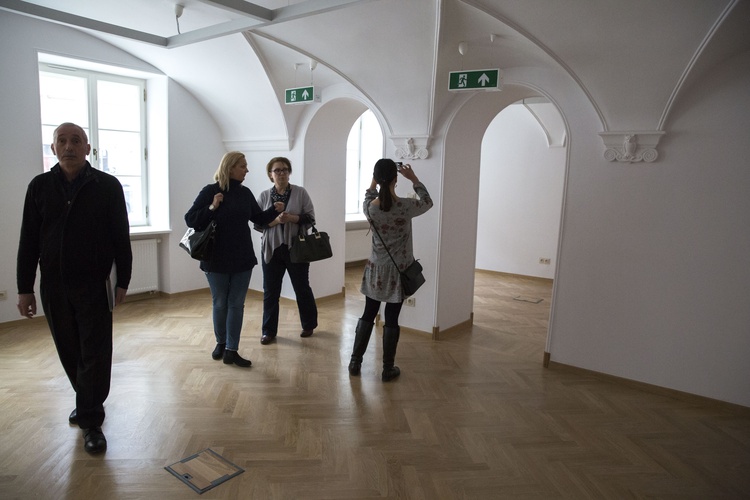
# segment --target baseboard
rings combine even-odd
[[[441,331],[439,327],[433,327],[432,332],[432,339],[436,341],[439,340],[449,334],[456,331],[467,328],[471,328],[473,325],[473,319],[474,313],[472,312],[468,320]]]
[[[479,272],[487,274],[495,275],[512,277],[528,279],[542,282],[547,283],[553,283],[554,279],[519,274],[488,270],[476,268],[474,272]]]
[[[14,328],[20,326],[24,324],[29,324],[29,322],[46,322],[46,318],[41,310],[41,306],[38,306],[38,314],[32,318],[23,318],[16,320],[12,320],[0,323],[0,328],[4,329],[7,328]]]
[[[163,292],[159,292],[160,296],[167,298],[175,298],[185,296],[193,295],[208,294],[210,297],[210,290],[207,286],[206,288],[195,289],[181,292],[169,293]]]
[[[151,292],[146,292],[137,294],[127,295],[125,299],[126,303],[127,302],[146,300],[163,296],[161,291],[153,291]]]
[[[741,405],[694,394],[677,390],[646,383],[587,369],[577,367],[549,360],[547,368],[554,370],[562,371],[595,377],[600,380],[612,382],[646,392],[687,402],[694,402],[702,404],[709,403],[723,407],[747,412],[750,408]]]

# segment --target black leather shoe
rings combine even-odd
[[[91,427],[93,428],[83,429],[84,445],[85,450],[90,453],[99,453],[105,451],[107,447],[107,441],[100,427]]]
[[[72,425],[77,425],[78,423],[77,413],[77,409],[75,409],[70,413],[69,418],[69,423]]]
[[[276,336],[274,335],[263,334],[260,340],[260,341],[262,345],[266,345],[270,344],[276,340]]]
[[[243,358],[239,355],[237,351],[225,350],[223,357],[223,364],[234,364],[241,367],[251,367],[251,361]]]
[[[400,374],[400,369],[396,366],[392,366],[394,367],[383,368],[382,374],[381,378],[383,382],[387,382],[396,379]]]
[[[313,335],[313,330],[302,330],[300,337],[304,338],[309,337]]]
[[[217,343],[216,346],[211,355],[214,360],[217,360],[222,359],[225,349],[226,344]]]
[[[348,370],[351,376],[359,376],[361,372],[361,362],[359,362],[351,361],[348,366]]]

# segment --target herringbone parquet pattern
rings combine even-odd
[[[404,373],[395,383],[380,383],[380,334],[372,339],[360,378],[350,378],[346,370],[355,324],[364,302],[357,291],[362,269],[347,270],[347,297],[320,301],[320,327],[312,338],[301,340],[295,303],[283,302],[279,342],[268,346],[259,345],[261,303],[256,293],[248,295],[241,353],[254,362],[250,370],[227,366],[210,358],[213,343],[208,292],[130,302],[116,310],[114,379],[104,429],[110,444],[105,456],[90,456],[83,451],[80,431],[66,423],[75,398],[59,364],[44,320],[24,321],[0,325],[0,499],[182,499],[198,496],[163,468],[208,447],[245,469],[244,473],[204,494],[200,498],[320,499],[408,498],[412,499],[567,498],[750,498],[750,410],[637,386],[562,367],[542,368],[551,290],[550,282],[477,271],[474,325],[432,341],[427,334],[403,331],[396,361]],[[512,299],[517,296],[543,298],[538,304]]]

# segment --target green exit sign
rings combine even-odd
[[[487,69],[485,70],[476,70],[458,71],[450,72],[449,77],[449,91],[475,90],[501,90],[502,83],[499,69]]]
[[[285,104],[300,104],[312,102],[314,101],[314,86],[309,86],[307,87],[293,88],[285,90]]]

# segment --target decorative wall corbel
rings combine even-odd
[[[656,148],[661,137],[666,132],[660,131],[653,131],[649,132],[637,131],[625,131],[623,132],[600,132],[599,134],[605,146],[604,157],[607,161],[614,161],[631,163],[640,162],[653,162],[657,159],[658,155]]]
[[[394,154],[396,158],[408,160],[425,159],[429,156],[428,146],[427,145],[429,137],[414,138],[409,137],[391,137],[392,142],[394,143],[395,149]]]

